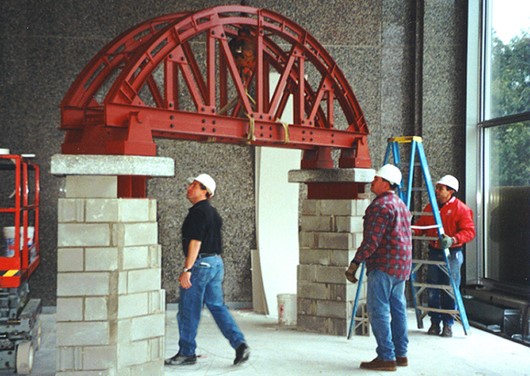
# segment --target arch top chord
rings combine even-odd
[[[100,51],[77,77],[61,103],[61,128],[67,132],[61,151],[68,154],[125,154],[156,155],[155,138],[168,138],[304,149],[301,168],[332,168],[331,150],[340,149],[339,167],[371,167],[367,140],[368,130],[363,113],[346,78],[334,60],[312,35],[294,22],[274,12],[245,6],[227,5],[194,12],[182,12],[155,18],[144,22],[118,36]],[[292,120],[282,121],[289,109],[292,108]],[[273,82],[270,75],[278,75],[278,80]]]

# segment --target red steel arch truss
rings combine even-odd
[[[61,128],[66,131],[62,152],[68,154],[156,155],[155,137],[303,149],[302,168],[333,168],[331,150],[340,149],[339,167],[371,167],[367,141],[368,129],[361,109],[344,75],[327,51],[305,30],[295,23],[276,13],[267,10],[237,5],[216,7],[192,13],[184,12],[163,16],[141,23],[113,40],[96,55],[78,76],[61,103]],[[286,108],[292,108],[292,120],[280,121],[286,115]],[[270,78],[274,73],[278,79],[273,82]]]

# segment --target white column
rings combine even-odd
[[[112,156],[55,156],[52,160],[52,174],[66,174],[65,197],[59,199],[58,208],[57,344],[57,375],[164,375],[165,293],[161,288],[161,248],[158,241],[156,201],[148,198],[122,199],[117,197],[117,175],[96,175],[103,172],[116,171],[122,166],[124,176],[134,171],[139,175],[147,175],[143,169],[151,169],[153,164],[160,164],[155,170],[159,176],[170,176],[173,172],[173,161],[166,158],[156,158]]]
[[[365,192],[367,183],[372,181],[375,171],[370,169],[330,169],[326,170],[307,170],[289,171],[289,181],[310,184],[330,184],[330,191],[321,190],[317,193],[328,197],[309,197],[302,202],[300,226],[300,264],[298,268],[297,307],[297,328],[306,331],[343,336],[347,335],[358,284],[350,284],[346,279],[344,273],[362,241],[363,233],[363,216],[370,202],[370,194]],[[357,188],[350,191],[354,197],[344,198],[334,198],[333,195],[344,196],[343,192],[333,191],[337,189],[336,183],[345,184],[358,184]],[[363,283],[359,298],[362,305],[366,298],[366,287]]]

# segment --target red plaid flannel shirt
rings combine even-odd
[[[368,273],[372,270],[381,270],[401,280],[407,280],[410,275],[412,260],[412,253],[411,214],[402,200],[394,192],[389,191],[375,198],[366,210],[364,220],[363,240],[355,255],[354,261],[359,263],[365,261]]]

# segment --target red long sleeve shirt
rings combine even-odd
[[[364,220],[363,240],[353,260],[358,263],[365,261],[368,273],[372,270],[380,270],[401,280],[407,280],[410,275],[412,260],[411,214],[402,200],[394,192],[386,192],[375,198],[366,210]]]
[[[464,243],[471,241],[475,236],[475,226],[473,220],[473,212],[468,206],[454,196],[440,208],[440,214],[445,234],[455,239],[456,241],[451,248],[462,247]],[[434,216],[423,215],[415,222],[415,226],[427,226],[435,224]],[[437,237],[438,235],[436,228],[424,230],[414,228],[415,235],[423,235]],[[431,241],[431,246],[437,249],[441,249],[438,241]],[[424,212],[432,212],[432,208],[429,203],[424,209]]]

